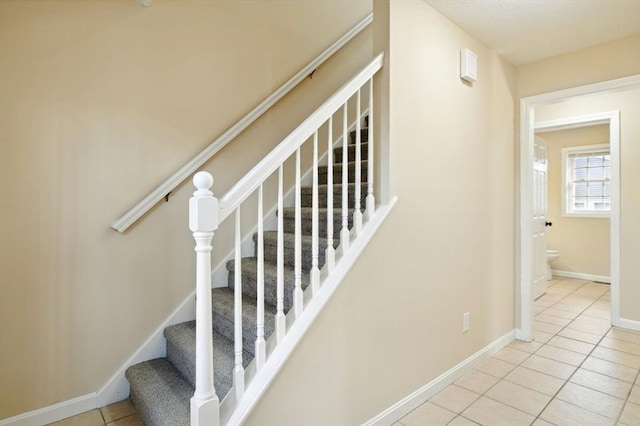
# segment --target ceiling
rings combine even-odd
[[[423,0],[473,36],[494,49],[504,58],[515,65],[519,65],[543,59],[640,33],[640,0]]]

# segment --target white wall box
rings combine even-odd
[[[476,54],[468,49],[462,49],[460,52],[460,78],[470,83],[477,81],[477,54]]]

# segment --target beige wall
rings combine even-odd
[[[635,86],[625,91],[579,97],[556,104],[535,108],[536,119],[542,121],[601,112],[620,111],[620,192],[621,199],[620,222],[620,312],[621,318],[640,322],[640,193],[638,186],[640,178],[640,123],[637,118],[640,117],[640,87]]]
[[[540,94],[624,77],[640,73],[640,33],[632,36],[607,43],[517,67],[516,77],[518,98]]]
[[[390,74],[390,127],[393,194],[399,197],[397,205],[283,369],[245,424],[312,425],[360,425],[514,328],[514,139],[514,69],[493,52],[450,22],[423,1],[374,1],[375,19],[389,15],[390,48],[385,66]],[[466,47],[479,54],[479,81],[471,87],[459,79],[459,50]],[[461,331],[462,312],[470,312],[471,330],[464,335]]]
[[[179,188],[172,197],[122,236],[109,228],[109,224],[371,11],[371,1],[229,1],[155,0],[147,9],[132,1],[84,0],[33,1],[0,0],[0,338],[0,419],[93,392],[101,387],[193,289],[193,243],[187,228],[187,199],[192,191],[190,183]],[[367,30],[282,102],[226,148],[207,167],[216,177],[214,192],[221,194],[371,57],[371,31]]]
[[[601,125],[541,133],[536,133],[547,142],[548,178],[547,190],[548,210],[547,220],[552,222],[553,226],[547,229],[547,248],[560,251],[560,258],[552,264],[552,269],[562,271],[579,273],[610,277],[610,222],[608,218],[562,217],[562,159],[561,148],[605,144],[609,142],[609,125]]]

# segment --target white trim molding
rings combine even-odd
[[[586,126],[609,123],[610,129],[610,136],[612,171],[611,200],[612,205],[611,218],[611,317],[613,325],[620,325],[620,291],[619,287],[620,267],[620,157],[620,125],[619,112],[615,111],[557,120],[535,123],[535,107],[554,103],[584,95],[624,90],[640,83],[640,74],[632,76],[523,98],[520,100],[519,167],[519,190],[520,194],[519,213],[516,230],[519,240],[519,255],[517,259],[519,270],[517,289],[517,300],[518,322],[515,338],[526,341],[531,341],[533,337],[533,323],[531,269],[531,235],[533,211],[532,194],[533,158],[534,132]]]
[[[92,393],[46,407],[1,420],[0,421],[0,426],[26,426],[43,425],[55,422],[81,413],[87,411],[97,408],[96,397],[96,393]]]
[[[618,327],[624,328],[636,331],[640,331],[640,321],[627,319],[623,318],[620,318],[619,321]]]
[[[502,336],[471,356],[409,395],[391,406],[363,424],[363,426],[384,426],[393,424],[424,403],[469,371],[481,363],[486,359],[503,348],[514,340],[515,329]]]
[[[610,284],[611,282],[611,276],[602,276],[591,274],[575,272],[558,270],[552,270],[552,275],[562,277],[578,279],[593,281]]]

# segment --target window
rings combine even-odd
[[[592,217],[609,217],[611,205],[610,178],[610,153],[608,144],[578,147],[562,148],[563,166],[563,216]]]

